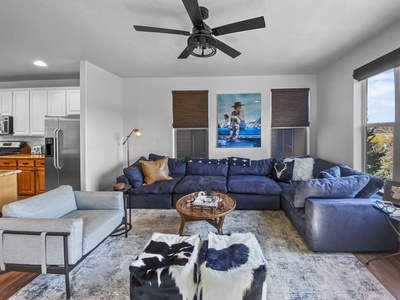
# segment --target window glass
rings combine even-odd
[[[382,178],[391,179],[393,178],[393,127],[389,126],[390,127],[366,127],[366,172],[372,175],[377,176]]]
[[[288,129],[272,129],[271,134],[272,134],[271,141],[271,149],[272,153],[271,157],[277,157],[281,158],[288,157],[303,155],[307,155],[307,128],[292,128]]]
[[[387,71],[374,76],[367,79],[367,83],[366,120],[368,124],[375,123],[390,122],[394,122],[395,118],[395,89],[394,68]]]

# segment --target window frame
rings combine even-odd
[[[378,74],[375,74],[362,80],[362,130],[363,128],[362,137],[362,171],[367,173],[367,145],[366,141],[367,135],[367,129],[375,127],[393,127],[393,171],[391,180],[400,180],[400,67],[396,67],[394,68],[388,68],[387,70],[383,70],[381,73],[385,72],[390,69],[394,69],[394,80],[395,88],[394,86],[395,94],[395,117],[394,122],[388,122],[368,123],[367,121],[368,107],[367,103],[368,99],[367,86],[367,79],[374,76]]]

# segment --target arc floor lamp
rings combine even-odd
[[[127,160],[128,166],[127,164],[128,168],[130,166],[129,155],[129,139],[134,132],[136,136],[139,137],[142,135],[140,130],[135,128],[135,130],[134,128],[126,138],[123,143],[124,146],[126,142],[127,144]]]

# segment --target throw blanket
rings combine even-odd
[[[183,236],[154,233],[152,237],[134,262],[130,265],[131,295],[131,299],[147,299],[195,299],[197,286],[197,264],[199,250],[201,245],[199,236],[195,235],[191,236]]]
[[[234,233],[230,235],[218,235],[210,232],[207,240],[203,242],[202,250],[199,256],[199,261],[201,277],[201,281],[198,288],[199,299],[209,300],[210,299],[227,299],[232,300],[247,299],[266,299],[266,275],[267,273],[265,261],[260,247],[254,235],[250,233]]]

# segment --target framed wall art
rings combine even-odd
[[[244,148],[261,147],[261,93],[248,93],[246,94],[217,94],[218,141],[217,146],[219,148]]]

